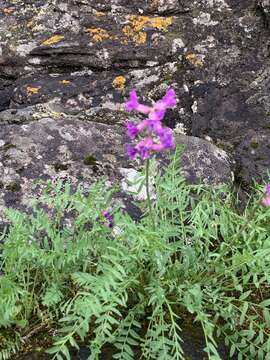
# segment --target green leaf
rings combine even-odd
[[[245,302],[241,310],[241,314],[239,322],[241,326],[242,325],[243,325],[247,311],[249,306],[248,302]]]
[[[263,311],[263,313],[264,319],[268,328],[270,329],[270,313],[268,309],[264,308]]]
[[[270,306],[270,299],[268,299],[263,301],[259,304],[261,305],[259,306],[266,307]]]
[[[233,357],[234,354],[236,349],[235,344],[232,344],[230,348],[230,353],[229,354],[230,358]]]

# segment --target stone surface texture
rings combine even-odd
[[[165,121],[166,126],[176,129],[177,141],[187,144],[183,160],[183,169],[188,179],[194,181],[200,180],[212,184],[230,181],[233,169],[235,181],[246,188],[254,178],[262,179],[269,167],[270,155],[269,34],[270,5],[268,0],[97,0],[0,0],[0,218],[6,206],[27,206],[29,196],[35,195],[31,187],[37,178],[50,179],[64,178],[87,185],[102,175],[107,175],[112,182],[122,180],[119,168],[140,167],[127,161],[124,152],[125,137],[124,124],[128,115],[124,110],[123,103],[130,89],[136,88],[143,101],[150,102],[159,99],[170,86],[176,90],[179,99],[177,107],[169,111]],[[186,129],[186,136],[177,134],[179,128]]]

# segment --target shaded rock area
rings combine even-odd
[[[59,180],[68,181],[75,186],[79,184],[86,189],[95,181],[102,176],[108,176],[108,184],[120,182],[122,178],[121,171],[133,167],[140,168],[139,162],[135,165],[129,162],[125,153],[125,145],[127,140],[123,126],[117,125],[110,125],[94,122],[87,122],[69,117],[57,120],[49,117],[23,124],[3,124],[0,129],[0,175],[1,183],[0,204],[1,220],[4,221],[4,209],[8,206],[30,210],[32,205],[30,199],[38,198],[42,187],[33,187],[38,180],[50,180],[55,183]],[[189,136],[176,134],[176,142],[185,145],[182,161],[183,173],[190,182],[199,182],[202,178],[205,183],[214,184],[229,182],[231,177],[230,160],[226,153],[207,141]],[[217,172],[213,172],[213,166],[221,170]]]

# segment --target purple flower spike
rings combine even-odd
[[[163,144],[161,143],[157,144],[153,144],[152,149],[153,151],[158,152],[163,151],[165,149]]]
[[[129,92],[130,100],[126,102],[126,110],[129,111],[135,110],[144,114],[148,114],[151,110],[151,108],[150,107],[139,103],[138,98],[136,91],[137,90],[133,90]]]
[[[127,134],[130,139],[134,139],[137,135],[139,131],[138,127],[133,123],[134,122],[129,121],[127,123]]]
[[[155,104],[155,109],[160,111],[164,111],[175,106],[176,106],[177,101],[176,100],[176,94],[174,90],[173,89],[169,89],[166,93],[164,97]]]
[[[163,120],[164,116],[165,116],[165,112],[164,110],[160,111],[158,111],[154,110],[156,111],[151,111],[148,116],[148,117],[150,120],[159,121]]]
[[[139,142],[136,146],[137,151],[139,152],[142,160],[144,160],[150,157],[151,149],[152,151],[153,141],[151,137],[147,137]]]
[[[139,104],[136,109],[138,112],[145,114],[149,114],[151,112],[151,108],[148,106],[141,104]]]
[[[136,109],[138,106],[139,105],[138,98],[136,91],[137,90],[132,90],[131,92],[130,90],[129,97],[130,95],[130,100],[126,102],[126,110],[129,111],[136,110]]]
[[[270,196],[270,184],[269,182],[266,186],[265,190],[267,195]]]
[[[127,153],[129,157],[129,158],[133,160],[136,156],[138,152],[136,148],[132,145],[128,144],[127,147]]]
[[[151,119],[147,120],[147,126],[149,131],[152,132],[153,132],[158,135],[161,130],[162,132],[162,126],[160,122],[155,120],[149,120]]]
[[[174,149],[175,145],[173,137],[173,132],[170,128],[162,127],[162,121],[168,108],[173,108],[176,104],[176,95],[174,89],[169,89],[166,93],[164,97],[151,107],[139,103],[135,89],[130,92],[130,99],[126,104],[126,108],[128,111],[135,110],[144,114],[147,114],[147,118],[136,124],[131,121],[127,121],[127,133],[129,138],[133,140],[138,136],[140,141],[135,145],[129,144],[127,147],[127,153],[130,159],[134,159],[138,154],[142,160],[148,159],[153,153],[167,150]],[[144,132],[145,137],[139,136]],[[269,186],[269,195],[270,193],[270,184]]]
[[[159,134],[160,140],[163,145],[164,149],[171,149],[175,148],[174,140],[173,138],[173,134],[172,130],[168,128],[164,128]]]

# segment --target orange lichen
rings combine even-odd
[[[172,23],[172,17],[152,17],[144,16],[130,15],[125,18],[130,24],[123,27],[122,31],[126,37],[132,40],[137,44],[142,44],[146,42],[146,33],[142,31],[145,26],[163,31],[167,31],[167,29]]]
[[[37,87],[27,86],[27,87],[26,89],[28,94],[37,94],[39,92],[40,88],[41,87]]]
[[[42,45],[52,45],[57,43],[64,39],[64,36],[62,35],[55,35],[42,42]]]
[[[123,90],[125,88],[126,80],[124,76],[117,76],[113,81],[112,83],[114,88],[121,90]]]
[[[13,13],[14,9],[9,8],[5,8],[4,7],[3,12],[8,15],[9,14]]]
[[[133,40],[136,44],[142,44],[146,42],[146,33],[139,31],[137,32],[132,26],[126,25],[122,30],[126,37]],[[124,40],[124,43],[127,43],[127,40]]]
[[[89,28],[84,31],[90,33],[93,35],[93,40],[96,42],[100,42],[104,40],[109,39],[110,37],[109,32],[108,34],[107,30],[100,28]]]
[[[129,15],[128,17],[127,15],[127,20],[131,22],[133,29],[137,32],[142,30],[144,26],[148,25],[147,26],[158,29],[158,30],[167,31],[167,29],[172,23],[172,17],[153,17],[145,16]]]
[[[197,66],[201,66],[199,67],[203,66],[203,63],[201,59],[197,57],[197,55],[193,53],[189,53],[191,54],[186,55],[186,58],[192,65]]]
[[[95,11],[95,16],[100,17],[101,17],[106,15],[107,14],[101,11]]]
[[[63,79],[65,80],[58,81],[62,84],[65,85],[67,85],[71,83],[71,81],[67,80]]]
[[[171,24],[172,26],[172,17],[154,17],[149,20],[150,26],[156,29],[163,31],[168,31],[168,28]]]

